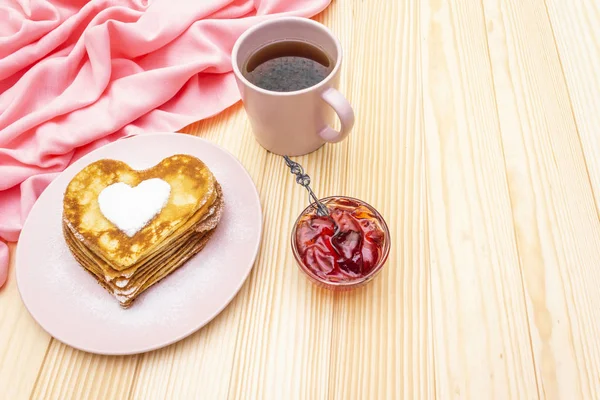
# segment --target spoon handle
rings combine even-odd
[[[287,156],[283,156],[285,160],[286,164],[289,168],[292,174],[296,175],[296,182],[303,187],[308,191],[310,200],[316,204],[317,211],[317,215],[322,216],[329,216],[329,211],[326,206],[321,203],[316,196],[310,186],[311,180],[308,174],[305,174],[302,166],[298,163],[293,161]]]

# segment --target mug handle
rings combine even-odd
[[[324,140],[331,143],[336,143],[342,141],[350,132],[354,124],[354,113],[350,104],[342,94],[337,90],[331,87],[330,87],[321,93],[321,97],[327,104],[333,108],[339,119],[341,124],[341,128],[339,132],[328,125],[319,132],[320,137]]]

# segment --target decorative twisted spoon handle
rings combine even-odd
[[[316,196],[310,186],[311,180],[308,174],[305,174],[302,166],[296,162],[292,161],[288,156],[283,156],[285,160],[286,164],[290,169],[290,172],[296,176],[296,182],[302,186],[308,191],[310,199],[316,206],[317,211],[317,215],[322,216],[329,216],[329,211],[326,206],[321,203]]]

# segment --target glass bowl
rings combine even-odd
[[[383,235],[380,250],[380,256],[376,263],[368,273],[355,278],[349,278],[345,280],[330,280],[323,276],[317,274],[303,262],[297,243],[296,237],[298,227],[305,217],[309,216],[316,215],[316,205],[313,203],[304,209],[297,219],[292,230],[291,239],[292,250],[298,266],[301,271],[317,286],[336,291],[341,291],[353,289],[362,286],[370,281],[381,271],[387,260],[390,249],[390,235],[388,227],[385,221],[381,215],[374,207],[363,201],[355,198],[344,196],[332,196],[318,200],[330,208],[337,205],[347,207],[349,203],[356,203],[357,207],[364,206],[369,210],[373,218],[369,218],[369,220],[376,223],[380,229]]]

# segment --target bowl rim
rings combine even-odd
[[[335,199],[344,199],[353,200],[364,205],[373,212],[381,224],[385,239],[381,257],[374,268],[367,274],[357,279],[345,281],[329,281],[315,274],[301,261],[295,238],[299,221],[311,208],[316,210],[316,203],[312,202],[302,210],[296,219],[291,234],[291,243],[293,255],[300,270],[311,279],[322,285],[328,286],[334,288],[347,288],[361,285],[371,280],[382,270],[388,259],[391,248],[391,235],[387,224],[381,213],[370,204],[363,200],[351,196],[337,195],[328,196],[319,199],[320,202],[326,202]]]

